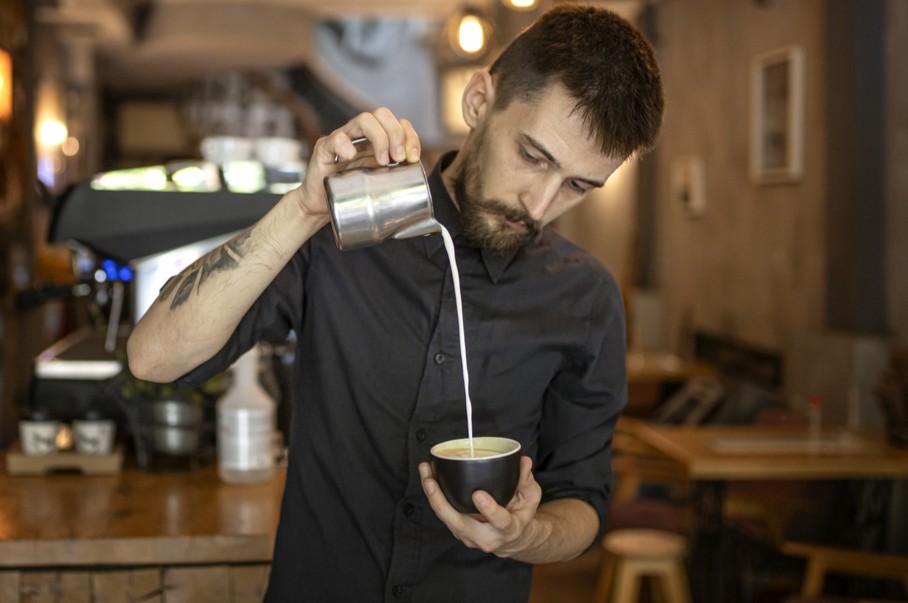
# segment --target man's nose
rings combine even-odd
[[[528,215],[534,220],[541,221],[548,210],[556,200],[560,187],[560,181],[550,178],[545,178],[528,183],[527,187],[521,196],[520,200]]]

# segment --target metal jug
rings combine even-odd
[[[425,235],[440,231],[440,224],[435,220],[430,190],[425,171],[421,163],[396,164],[375,168],[357,168],[343,171],[325,178],[325,185],[332,228],[339,250],[346,250],[371,246],[390,238],[399,239]],[[366,139],[355,139],[354,144]]]

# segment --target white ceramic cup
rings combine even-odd
[[[111,420],[102,419],[100,420],[77,420],[73,422],[75,445],[77,452],[84,454],[107,454],[112,450],[116,428],[115,423]]]
[[[301,142],[290,138],[278,137],[262,137],[256,139],[254,145],[254,155],[261,163],[267,166],[278,166],[300,162],[303,146]]]
[[[238,161],[247,160],[251,158],[253,150],[253,142],[251,139],[237,136],[210,136],[203,139],[200,144],[200,151],[204,159],[219,164],[223,164],[232,161]]]
[[[59,421],[51,420],[21,420],[19,424],[20,438],[22,450],[26,455],[42,455],[49,454],[56,451],[56,440],[60,425]]]

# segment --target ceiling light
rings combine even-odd
[[[475,54],[482,50],[485,45],[485,37],[482,23],[478,17],[474,15],[465,15],[461,20],[458,27],[458,43],[461,50],[469,54]]]
[[[458,57],[472,60],[481,58],[489,49],[492,26],[492,22],[477,10],[472,8],[465,8],[456,12],[448,21],[446,26],[448,39],[450,47]]]
[[[529,10],[535,8],[537,4],[537,0],[502,0],[503,4],[509,8],[517,10]]]
[[[68,132],[65,124],[58,120],[54,119],[46,119],[39,124],[38,129],[38,143],[45,147],[53,147],[62,144],[68,136]]]

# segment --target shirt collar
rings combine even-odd
[[[456,151],[450,151],[441,158],[429,176],[429,186],[433,204],[434,218],[447,229],[457,244],[478,248],[478,246],[470,241],[463,235],[460,215],[444,184],[441,174],[451,163],[456,155]],[[480,253],[487,272],[494,283],[498,282],[503,272],[522,248],[504,254],[491,252],[487,250],[479,248]],[[427,256],[432,256],[444,247],[443,240],[440,234],[424,237]]]

